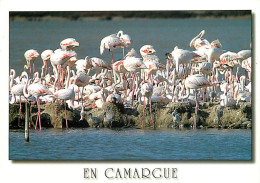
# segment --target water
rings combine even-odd
[[[149,44],[153,45],[157,52],[157,56],[165,63],[165,53],[172,51],[176,45],[180,48],[192,50],[189,46],[191,39],[204,29],[206,33],[204,37],[210,42],[219,38],[224,50],[237,52],[243,49],[250,49],[251,37],[251,19],[248,18],[244,19],[161,19],[134,20],[90,21],[47,21],[31,22],[27,21],[17,22],[10,22],[10,68],[14,68],[19,75],[23,70],[23,67],[26,63],[24,56],[25,51],[29,49],[35,49],[40,53],[46,49],[50,49],[54,50],[60,47],[59,45],[62,40],[69,37],[75,38],[81,45],[76,50],[79,59],[84,59],[87,55],[91,57],[98,57],[103,59],[110,63],[110,53],[106,50],[104,54],[100,56],[99,48],[101,39],[111,34],[116,33],[121,29],[132,37],[133,41],[132,47],[139,53],[140,48],[145,44]],[[122,49],[116,49],[114,54],[115,60],[122,58]],[[35,62],[37,71],[41,71],[42,61],[40,57]]]
[[[10,142],[9,151],[11,160],[251,160],[251,130],[220,130],[214,129],[202,130],[151,130],[129,129],[120,129],[115,130],[107,129],[97,129],[87,128],[87,129],[51,130],[42,130],[41,133],[31,130],[29,143],[25,142],[24,137],[24,133],[20,131],[10,131],[9,142]]]

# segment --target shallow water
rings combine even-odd
[[[9,149],[10,154],[9,158],[12,160],[251,160],[251,130],[223,130],[211,129],[205,130],[201,129],[197,130],[152,130],[130,129],[119,129],[115,130],[107,129],[96,129],[89,128],[85,129],[80,129],[58,130],[52,129],[44,130],[40,133],[33,130],[30,131],[30,142],[25,142],[23,131],[10,131],[10,135],[9,140],[10,144]]]
[[[251,37],[251,19],[247,18],[244,19],[158,19],[136,20],[88,21],[30,21],[14,22],[10,21],[10,68],[16,69],[17,73],[21,73],[26,62],[24,56],[25,51],[29,49],[35,49],[40,53],[46,49],[58,49],[61,41],[66,38],[72,37],[79,41],[80,45],[76,50],[79,59],[84,59],[87,55],[91,57],[99,57],[110,63],[110,53],[106,50],[104,54],[100,56],[99,48],[100,42],[104,37],[122,30],[126,33],[130,35],[133,41],[132,47],[139,53],[139,49],[145,44],[149,44],[153,45],[161,62],[165,63],[165,53],[172,51],[176,45],[180,48],[192,50],[189,46],[191,39],[204,29],[206,32],[204,37],[210,42],[219,38],[224,50],[237,52],[243,49],[250,49]],[[122,58],[122,49],[114,49],[114,58],[117,60]],[[41,71],[42,61],[40,57],[35,61],[36,71]]]

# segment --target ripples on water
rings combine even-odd
[[[41,133],[31,130],[30,135],[30,142],[26,143],[24,139],[24,133],[20,131],[10,131],[10,150],[10,159],[15,160],[92,160],[251,160],[251,130],[218,130],[214,129],[206,130],[150,130],[128,129],[113,130],[107,129],[95,129],[90,128],[86,129],[80,129],[58,130],[53,129],[43,130]]]

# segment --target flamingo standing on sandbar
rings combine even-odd
[[[108,49],[111,54],[111,64],[115,63],[114,62],[113,53],[113,49],[115,49],[121,47],[126,47],[126,45],[116,34],[112,34],[112,35],[107,36],[101,40],[100,49],[100,54],[103,55],[105,49]]]
[[[26,82],[26,83],[23,89],[23,93],[26,98],[30,97],[31,95],[35,97],[37,102],[38,108],[38,113],[36,121],[35,130],[37,129],[37,123],[39,119],[40,132],[41,131],[41,127],[40,106],[40,102],[39,97],[42,96],[49,94],[52,94],[52,92],[45,86],[41,84],[37,83],[30,84],[28,87],[29,78],[28,80],[28,75],[25,71],[25,75],[27,79]]]
[[[55,80],[54,84],[53,88],[54,86],[54,90],[55,92],[55,88],[57,81],[60,82],[60,77],[59,77],[61,72],[63,73],[62,69],[61,68],[64,63],[69,59],[72,57],[76,57],[77,55],[75,51],[70,51],[58,50],[56,51],[51,55],[50,60],[54,70],[55,74]],[[63,82],[63,77],[62,80]]]
[[[196,129],[196,126],[197,114],[199,106],[197,94],[198,92],[197,90],[201,88],[207,87],[212,85],[206,78],[204,75],[200,74],[194,74],[196,75],[192,75],[186,78],[185,82],[185,86],[187,90],[187,93],[185,97],[182,98],[185,99],[189,97],[190,93],[190,89],[194,89],[195,91],[195,102],[196,100],[195,115],[194,120],[193,129]]]
[[[18,123],[18,127],[20,127],[20,120],[22,107],[21,104],[21,97],[23,94],[23,90],[25,86],[25,84],[21,83],[19,83],[15,85],[11,88],[12,100],[11,99],[10,104],[12,104],[16,103],[16,96],[19,96],[19,102],[20,106],[19,113]],[[26,74],[28,73],[24,72],[21,74],[20,81],[25,75],[26,77]]]
[[[144,83],[143,85],[142,83],[141,90],[141,94],[144,98],[144,102],[143,103],[144,107],[143,108],[143,114],[142,127],[143,130],[144,126],[144,121],[145,117],[144,116],[146,115],[144,115],[146,107],[146,101],[145,103],[146,99],[150,105],[150,114],[153,127],[154,130],[155,126],[153,120],[151,108],[151,102],[152,104],[151,97],[153,93],[153,85],[149,83]]]
[[[183,64],[191,64],[192,59],[196,58],[194,57],[199,57],[199,55],[191,51],[182,49],[179,49],[177,45],[172,52],[173,53],[171,53],[173,57],[176,62],[176,71],[179,72],[179,65],[181,64],[185,65]],[[188,73],[185,74],[188,75]]]
[[[70,69],[68,65],[67,67],[67,79],[65,89],[61,89],[55,92],[53,96],[55,98],[61,100],[65,101],[64,102],[65,109],[64,110],[66,122],[66,128],[68,128],[68,125],[66,111],[66,100],[70,100],[70,103],[68,105],[69,108],[73,108],[73,109],[75,108],[74,104],[75,94],[74,89],[69,88],[70,73]],[[56,127],[56,121],[55,123],[55,129]]]
[[[44,66],[43,64],[42,69],[41,78],[44,78],[46,76],[47,70],[47,63],[50,62],[50,58],[53,53],[53,51],[49,49],[47,50],[46,50],[41,53],[41,57],[43,61]],[[50,68],[49,75],[51,75],[51,66]],[[45,73],[44,71],[45,68]]]
[[[117,35],[121,40],[122,41],[125,43],[125,46],[122,46],[123,52],[123,58],[124,56],[125,48],[126,46],[127,50],[132,43],[133,42],[131,38],[128,34],[124,34],[124,33],[121,29],[117,34]]]
[[[127,71],[132,73],[133,82],[132,93],[132,107],[134,104],[134,99],[135,83],[135,76],[134,72],[135,72],[139,69],[147,69],[147,68],[140,58],[133,57],[129,57],[125,59],[123,63],[124,66]]]

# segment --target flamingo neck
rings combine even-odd
[[[26,75],[26,83],[23,89],[23,92],[24,96],[28,98],[29,96],[30,98],[30,94],[27,89],[29,80],[28,77],[27,72]]]

